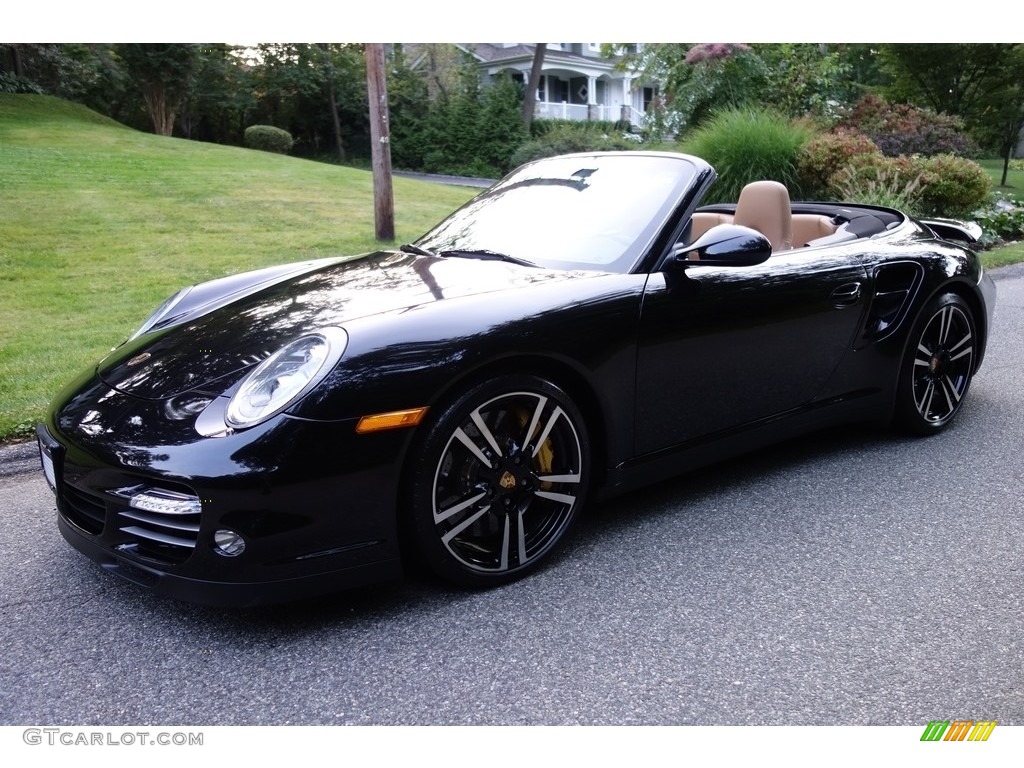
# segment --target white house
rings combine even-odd
[[[563,119],[581,121],[625,121],[638,128],[644,124],[644,116],[656,93],[654,86],[640,82],[632,74],[616,70],[616,61],[602,56],[600,43],[548,43],[545,52],[535,114],[537,118]],[[535,44],[502,43],[470,43],[457,46],[476,59],[485,78],[492,79],[506,72],[521,83],[528,81],[535,51]]]

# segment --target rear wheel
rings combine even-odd
[[[508,376],[477,385],[432,420],[414,467],[411,489],[412,523],[416,548],[423,562],[437,575],[461,585],[478,586],[498,585],[521,577],[539,565],[562,540],[585,501],[589,476],[588,436],[580,412],[564,391],[546,380],[531,376]]]
[[[901,424],[913,433],[925,435],[941,431],[951,422],[962,406],[974,372],[977,334],[971,311],[966,302],[956,294],[946,292],[929,303],[915,327],[903,363],[898,395],[897,415]]]

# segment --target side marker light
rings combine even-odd
[[[362,416],[356,426],[356,434],[363,434],[393,429],[413,427],[419,425],[429,409],[426,407]]]

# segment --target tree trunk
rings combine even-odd
[[[528,83],[524,95],[522,116],[527,135],[529,135],[536,106],[536,96],[541,76],[546,44],[536,44]]]
[[[338,113],[333,78],[327,83],[329,107],[331,112],[336,149],[340,163],[344,163],[347,159],[342,137],[340,119]]]
[[[169,106],[165,89],[159,86],[151,86],[143,89],[143,97],[149,112],[154,131],[158,135],[171,136],[173,132],[173,126],[177,108]]]
[[[10,48],[15,77],[24,77],[24,68],[18,44],[11,44]]]
[[[345,163],[347,159],[342,137],[340,119],[338,114],[335,87],[335,72],[330,57],[329,45],[321,42],[320,46],[324,56],[326,71],[326,86],[330,112],[331,112],[333,129],[337,154],[340,163]]]
[[[389,125],[389,116],[384,45],[367,43],[365,49],[370,119],[376,236],[377,241],[393,241],[395,237]]]

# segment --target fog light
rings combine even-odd
[[[148,488],[142,492],[130,496],[129,505],[134,508],[161,514],[174,515],[193,515],[201,513],[202,507],[200,499],[193,495],[157,488]],[[114,490],[119,495],[126,495],[138,491],[138,486]]]
[[[233,531],[222,529],[214,532],[214,551],[218,554],[225,556],[232,557],[239,555],[244,551],[246,545],[241,535]]]

